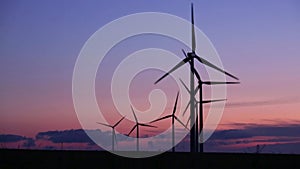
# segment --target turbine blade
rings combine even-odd
[[[190,100],[186,107],[184,111],[182,116],[184,116],[191,102]]]
[[[138,121],[135,113],[132,106],[130,106],[135,119],[136,123],[138,123]]]
[[[194,54],[196,49],[195,32],[194,19],[194,16],[193,3],[191,5],[191,15],[192,29],[192,50]]]
[[[180,119],[175,116],[174,116],[177,121],[183,126],[187,129],[188,129],[186,125],[184,125],[184,124]]]
[[[199,85],[198,85],[195,90],[195,96],[196,94],[199,90],[200,89]]]
[[[196,55],[193,56],[200,62],[216,70],[218,70],[218,71],[223,73],[237,80],[239,80],[238,78],[231,74],[225,71],[214,65],[208,61],[203,58],[200,57]]]
[[[102,125],[104,126],[111,127],[113,126],[103,123],[99,122],[95,122]]]
[[[125,117],[124,115],[113,127],[116,127]]]
[[[172,115],[169,115],[162,117],[152,121],[149,123],[152,123],[165,119],[172,117]]]
[[[186,58],[184,59],[175,66],[168,72],[165,74],[154,83],[155,84],[156,84],[167,76],[174,71],[183,65],[187,62],[193,58],[187,57],[189,58]]]
[[[185,57],[187,58],[188,57],[185,51],[184,50],[183,48],[182,51]]]
[[[175,103],[173,108],[173,112],[172,115],[174,115],[176,111],[178,100],[179,95],[179,91],[178,90]]]
[[[189,117],[188,122],[187,120],[186,126],[188,126],[189,121],[190,123],[191,117]]]
[[[137,124],[136,124],[127,135],[129,136],[134,130],[137,126]]]
[[[240,84],[240,82],[224,82],[210,81],[206,81],[201,83],[208,85],[213,85],[226,84]]]
[[[148,127],[157,128],[157,126],[150,125],[141,123],[138,124],[141,126]]]
[[[185,88],[188,92],[189,94],[190,92],[190,91],[184,82],[180,79],[179,79]],[[194,93],[194,97],[196,95],[199,89],[199,87],[197,86],[194,91],[195,91]]]
[[[183,79],[179,79],[180,81],[188,92],[190,93],[190,91],[186,85],[182,80]]]
[[[260,152],[264,149],[266,145],[265,144],[260,148]]]
[[[198,72],[195,68],[193,68],[193,72],[195,75],[197,79],[197,80],[201,82],[201,80],[200,76]]]
[[[202,101],[203,104],[207,103],[218,102],[222,101],[226,101],[228,99],[217,99],[215,100],[206,100]]]

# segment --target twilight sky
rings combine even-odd
[[[22,1],[2,0],[0,4],[0,114],[0,134],[14,134],[31,137],[42,131],[74,129],[81,128],[74,110],[72,100],[72,75],[75,62],[80,51],[86,40],[98,29],[111,21],[123,16],[139,12],[162,12],[172,14],[190,20],[190,2],[194,3],[196,24],[208,37],[217,49],[225,69],[240,77],[241,85],[228,87],[228,99],[221,123],[218,128],[222,130],[231,129],[242,129],[236,125],[229,125],[234,124],[280,125],[299,124],[300,118],[300,92],[299,88],[300,80],[300,48],[300,3],[296,0],[260,0],[248,1],[233,0],[209,1],[205,0],[191,1],[184,0],[152,1],[138,1],[131,0],[125,1],[74,1],[68,0],[40,1],[36,0]],[[117,63],[123,59],[125,54],[129,54],[137,50],[149,47],[163,48],[183,57],[180,50],[185,47],[167,38],[153,36],[132,38],[116,46],[108,55],[97,75],[96,86],[97,98],[107,106],[109,102],[105,97],[109,89],[104,79],[109,77]],[[142,109],[150,105],[145,99],[152,86],[144,86],[149,78],[145,79],[141,76],[137,76],[133,86],[138,92],[132,92],[133,102]],[[171,102],[167,106],[168,111],[172,105],[176,92],[170,92]],[[148,76],[155,80],[162,72],[154,72]],[[113,123],[118,119],[113,118],[107,119]],[[124,130],[132,126],[127,124]],[[108,108],[104,106],[107,111],[112,111]]]

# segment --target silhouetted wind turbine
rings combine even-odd
[[[199,101],[196,102],[196,108],[197,108],[197,104],[199,104],[199,108],[200,112],[198,115],[198,109],[197,109],[196,114],[197,114],[195,122],[196,130],[196,148],[198,152],[198,150],[199,135],[198,126],[198,118],[200,115],[200,130],[203,134],[203,104],[215,102],[224,101],[227,99],[208,100],[203,100],[203,93],[202,86],[205,85],[215,85],[234,84],[238,84],[241,82],[229,82],[211,81],[202,81],[200,76],[197,70],[194,67],[193,71],[198,81],[198,85],[196,89],[194,94],[196,95],[197,91],[199,91]],[[201,141],[200,145],[200,149],[199,151],[202,152],[204,151],[204,147],[202,141]],[[180,80],[181,82],[189,93],[190,93],[189,89],[187,87],[183,82],[180,78]],[[182,48],[182,51],[186,58],[188,57],[185,51]],[[183,113],[183,115],[184,115],[190,103],[190,101]],[[204,140],[203,139],[203,135],[201,135],[201,140]],[[192,63],[190,62],[189,62],[190,64]],[[202,104],[200,103],[201,101],[202,103]]]
[[[190,127],[191,128],[190,133],[190,152],[194,152],[198,151],[196,145],[198,144],[197,140],[198,140],[196,128],[194,128],[198,126],[195,125],[195,100],[194,95],[195,97],[194,84],[194,74],[195,70],[194,63],[194,59],[195,59],[201,63],[214,69],[220,72],[237,80],[239,79],[233,75],[214,65],[213,64],[197,55],[195,51],[196,49],[195,31],[194,20],[193,4],[191,4],[191,12],[192,32],[192,51],[188,53],[187,54],[186,58],[185,58],[171,69],[170,71],[165,74],[154,83],[156,84],[167,76],[174,71],[186,63],[189,62],[190,66],[190,89],[192,89],[190,93],[190,116],[191,120]],[[201,105],[202,107],[202,104],[198,104]],[[203,95],[199,96],[202,97],[202,96]],[[199,99],[202,100],[202,98]]]
[[[102,125],[105,126],[112,128],[112,151],[114,151],[114,146],[116,141],[115,128],[115,127],[119,125],[121,121],[126,117],[124,115],[120,120],[113,125],[109,125],[104,123],[98,122],[97,123]]]
[[[225,101],[228,99],[220,99],[206,100],[202,100],[202,101],[195,99],[195,104],[199,104],[200,103],[205,104],[215,102]],[[187,110],[190,105],[191,101],[189,101],[183,112],[183,114],[184,116]],[[191,93],[190,91],[184,82],[180,79],[181,82],[185,88],[189,93]],[[199,92],[199,88],[197,87],[194,94],[195,94],[195,97],[198,90]],[[224,84],[222,83],[220,82],[220,84]],[[224,83],[226,83],[225,81]],[[228,83],[230,83],[229,81]],[[205,84],[207,84],[206,82]]]
[[[174,123],[176,119],[181,125],[182,125],[186,128],[187,128],[181,120],[175,115],[177,107],[178,100],[179,94],[179,92],[177,92],[176,100],[173,108],[173,111],[171,115],[167,115],[158,119],[154,120],[149,123],[151,123],[163,120],[168,118],[172,118],[172,152],[175,152],[175,130]]]
[[[199,104],[199,109],[201,110],[202,108],[202,106],[200,105],[204,104],[223,101],[227,100],[225,99],[204,100],[199,100],[198,102],[196,98],[195,100],[196,116],[195,122],[196,142],[197,144],[195,146],[197,152],[199,149],[198,144],[199,146],[199,136],[198,138],[199,132],[199,126],[198,128],[199,122],[198,118],[200,115],[200,131],[202,131],[203,127],[203,117],[202,113],[199,114],[197,104]],[[180,80],[181,82],[187,91],[191,94],[190,90],[188,88],[180,78]],[[185,109],[183,113],[183,116],[187,110],[187,109],[191,102],[191,100],[190,100]],[[197,78],[200,77],[197,71],[195,69],[194,72]],[[203,152],[203,144],[202,146],[200,142],[200,152]],[[197,92],[199,88],[197,87],[194,94],[196,95]],[[191,118],[189,118],[186,125],[188,124]],[[202,98],[200,95],[202,95],[202,93],[199,93],[199,97]],[[200,85],[199,83],[198,85]]]
[[[156,128],[158,127],[142,123],[139,123],[135,113],[131,105],[131,109],[135,119],[136,124],[134,126],[131,130],[127,135],[129,136],[134,130],[136,127],[136,131],[137,147],[137,151],[139,151],[139,126],[149,127]]]
[[[256,146],[256,152],[257,154],[261,153],[263,149],[264,149],[266,145],[264,143],[264,145],[260,147],[260,145],[258,143]]]

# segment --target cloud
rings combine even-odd
[[[73,143],[83,143],[88,145],[86,146],[96,146],[95,141],[106,147],[111,146],[112,132],[110,131],[102,131],[98,129],[94,130],[73,129],[70,130],[57,131],[53,131],[41,132],[36,135],[36,140],[41,140],[50,141],[53,143],[64,143],[65,146],[67,142],[69,144]],[[116,140],[117,142],[133,140],[134,139],[128,138],[128,137],[121,134],[116,134]],[[93,140],[88,136],[93,136],[94,140]]]
[[[296,146],[298,140],[300,145],[300,124],[268,125],[262,125],[250,123],[251,124],[237,124],[232,125],[234,129],[221,130],[215,131],[212,136],[205,144],[205,151],[228,152],[254,152],[256,144],[266,144],[269,146],[264,150],[270,153],[274,152],[289,153],[291,149],[287,148],[285,152],[284,147],[291,147],[292,144]],[[46,140],[56,144],[56,147],[50,144],[46,144],[47,148],[57,149],[59,148],[57,143],[64,143],[64,148],[73,143],[85,143],[86,146],[95,144],[87,135],[86,132],[90,135],[96,134],[98,138],[101,137],[101,144],[107,146],[111,146],[111,132],[107,131],[103,132],[99,130],[85,130],[79,129],[77,130],[51,131],[38,133],[35,140]],[[154,145],[165,145],[170,144],[170,137],[163,134],[159,137],[144,144],[149,147],[154,147]],[[117,135],[117,140],[120,146],[125,146],[131,144],[135,144],[135,140],[122,135]],[[189,151],[189,134],[176,147],[176,151]],[[177,136],[184,131],[177,131]],[[271,151],[268,147],[272,147],[276,148]],[[295,150],[294,153],[300,153],[300,151]],[[72,145],[76,148],[76,145]]]
[[[300,124],[277,124],[269,125],[249,124],[245,124],[243,127],[242,124],[238,124],[238,126],[243,128],[237,129],[231,129],[225,130],[215,131],[211,138],[212,139],[239,139],[260,136],[289,137],[299,137],[300,139]]]
[[[0,134],[0,139],[1,147],[4,148],[31,148],[35,146],[35,140],[31,138],[26,137],[18,135],[8,134],[2,134],[1,136]]]
[[[258,101],[240,102],[226,103],[226,107],[230,108],[243,107],[254,107],[261,106],[278,105],[287,104],[296,103],[300,102],[300,98],[298,96],[296,97],[282,98],[278,99],[264,100]]]
[[[230,130],[226,130],[216,131],[214,132],[210,139],[221,139],[226,140],[230,139],[245,138],[249,138],[253,136],[249,133],[244,132],[243,130],[237,129],[228,129]]]
[[[73,130],[74,129],[70,130],[58,131],[53,131],[41,132],[36,135],[36,139],[50,140],[51,141],[54,143],[90,143],[90,144],[94,143],[87,135],[83,129],[79,129]],[[99,132],[101,132],[100,130]]]
[[[265,124],[245,123],[233,123],[228,125],[231,126],[234,128],[239,128],[235,130],[242,131],[243,133],[247,133],[253,136],[283,136],[300,137],[300,125],[299,121],[293,121],[289,123],[290,122],[284,121],[270,121],[273,122],[277,122],[273,124]]]
[[[89,149],[95,150],[103,149],[96,145],[94,141],[99,142],[102,146],[109,147],[111,146],[112,138],[112,131],[102,131],[98,129],[93,130],[73,129],[70,130],[57,131],[50,131],[40,132],[33,138],[29,138],[17,135],[6,134],[0,135],[1,148],[18,148],[49,149],[72,149],[91,150]],[[135,138],[128,137],[121,134],[116,134],[116,138],[117,144],[121,142],[133,142]],[[94,140],[93,140],[88,136],[93,136]]]
[[[205,151],[210,152],[256,152],[256,145],[267,145],[262,152],[275,153],[300,153],[300,148],[293,148],[294,145],[300,147],[300,124],[296,122],[295,123],[277,124],[272,125],[248,123],[249,124],[235,123],[231,124],[232,129],[220,130],[215,131],[211,137],[205,142]],[[73,130],[53,131],[39,132],[34,139],[16,135],[0,135],[0,143],[5,145],[6,148],[20,148],[43,149],[63,149],[68,150],[72,149],[91,150],[100,150],[100,148],[90,139],[88,135],[95,135],[101,138],[101,144],[105,146],[111,146],[111,131],[92,130],[72,129]],[[165,146],[171,144],[171,135],[161,134],[161,137],[145,142],[145,146],[154,148],[157,145]],[[124,146],[135,145],[135,141],[134,138],[129,138],[125,136],[117,134],[117,140],[120,147]],[[184,139],[176,146],[176,151],[189,151],[189,135],[186,135]],[[176,138],[181,134],[185,133],[184,130],[176,130]]]
[[[28,139],[27,138],[19,135],[6,134],[2,134],[1,136],[0,134],[0,142],[3,143],[16,142],[24,140]]]
[[[268,145],[265,147],[273,147],[274,149],[265,148],[267,149],[265,151],[271,152],[270,153],[278,151],[282,153],[290,153],[292,149],[291,150],[292,145],[296,145],[300,146],[300,123],[294,124],[275,124],[271,125],[247,124],[243,125],[239,124],[234,127],[239,127],[239,129],[232,129],[215,131],[211,138],[205,143],[207,150],[212,151],[224,151],[222,152],[231,151],[235,151],[242,152],[252,147],[253,149],[251,152],[255,150],[255,145],[264,145],[262,144]],[[293,153],[300,153],[300,150],[294,149]]]
[[[31,139],[33,138],[28,138],[22,145],[22,147],[27,148],[35,147],[36,143],[35,145],[35,140]]]

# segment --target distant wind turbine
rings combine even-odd
[[[98,122],[97,123],[102,125],[105,126],[112,128],[112,151],[116,151],[115,150],[114,146],[116,141],[115,129],[125,117],[124,115],[120,120],[113,125],[109,125],[104,123]]]
[[[171,115],[167,115],[165,116],[152,121],[149,123],[152,123],[163,120],[168,118],[172,118],[172,152],[175,152],[175,130],[174,123],[176,119],[181,125],[182,125],[186,128],[187,128],[181,120],[175,115],[177,107],[178,100],[179,94],[179,92],[177,92],[176,100],[173,108],[173,111]]]
[[[135,113],[131,105],[131,109],[135,119],[136,124],[135,124],[131,130],[127,135],[129,136],[134,130],[135,128],[136,130],[136,134],[137,144],[136,142],[137,146],[137,151],[139,151],[139,126],[149,127],[156,128],[158,127],[142,123],[139,123]]]
[[[266,145],[264,143],[264,145],[260,147],[260,145],[258,143],[256,146],[256,152],[257,154],[261,153],[263,149],[264,149]]]

